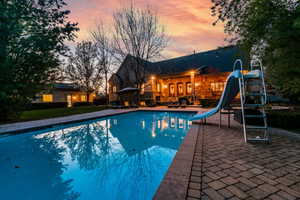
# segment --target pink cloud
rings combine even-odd
[[[199,51],[209,50],[225,44],[224,40],[225,36],[222,24],[215,26],[211,26],[215,19],[211,15],[210,10],[211,4],[211,0],[135,0],[134,3],[136,7],[144,7],[148,5],[155,11],[160,18],[161,23],[165,25],[171,40],[170,44],[166,50],[164,51],[165,57],[173,57],[191,54],[194,50]],[[71,11],[70,19],[79,23],[80,32],[78,34],[78,41],[88,38],[88,31],[94,27],[96,21],[100,19],[109,25],[111,25],[113,12],[117,9],[124,5],[128,5],[132,0],[67,0],[68,7]]]

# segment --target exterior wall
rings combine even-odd
[[[69,101],[70,103],[81,102],[87,102],[83,100],[81,96],[86,96],[86,94],[85,92],[77,91],[67,91],[59,90],[55,90],[50,92],[45,92],[42,94],[39,94],[38,97],[33,103],[42,103],[44,102],[42,96],[44,94],[50,94],[52,95],[52,102],[67,102]],[[95,95],[96,94],[92,93],[89,98],[89,102],[93,102]],[[69,95],[69,100],[68,98]]]
[[[217,99],[221,96],[225,82],[229,73],[216,73],[218,74],[200,75],[202,74],[196,75],[191,74],[189,75],[176,76],[162,77],[157,78],[152,85],[154,93],[154,99],[163,103],[166,102],[177,102],[180,97],[186,97],[191,102],[199,103],[198,102],[199,99]],[[173,85],[175,87],[174,94],[170,94],[170,85]],[[183,91],[180,95],[178,87],[181,83]],[[191,86],[191,91],[189,94],[187,86],[189,83]],[[157,86],[158,82],[160,84],[161,90],[159,93]]]
[[[205,75],[199,74],[187,73],[178,75],[160,76],[150,76],[147,81],[144,85],[144,89],[141,93],[142,101],[151,99],[155,102],[165,103],[172,102],[178,102],[179,98],[185,97],[191,103],[198,104],[200,99],[219,99],[221,95],[224,88],[227,77],[230,72],[224,72],[226,73],[203,74]],[[109,91],[110,95],[110,101],[118,100],[118,94],[114,92],[111,86]],[[172,84],[174,87],[174,94],[170,94],[170,87]],[[182,93],[179,93],[179,87],[181,83],[182,89]],[[190,84],[190,92],[188,92],[188,84]]]

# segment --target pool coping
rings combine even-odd
[[[134,112],[138,110],[139,109],[113,110],[108,109],[108,110],[99,111],[95,112],[80,114],[73,115],[62,117],[51,118],[47,119],[30,121],[7,124],[0,125],[0,136],[10,135],[24,133],[43,129],[48,128],[52,128],[59,125],[64,125],[68,124],[81,122],[111,116],[129,113],[130,112]],[[108,112],[102,112],[105,111],[111,111],[110,113]]]
[[[155,200],[162,200],[167,199],[178,200],[186,199],[189,182],[190,174],[191,176],[192,167],[198,134],[200,126],[197,124],[193,123],[186,136],[183,142],[177,152],[173,160],[162,181],[153,198]]]

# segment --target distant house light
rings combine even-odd
[[[160,83],[157,83],[157,92],[161,92],[161,87]]]
[[[87,100],[87,96],[85,95],[81,95],[81,102],[86,102]]]
[[[51,94],[43,94],[42,97],[42,101],[45,102],[53,102],[53,95]]]

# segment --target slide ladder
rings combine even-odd
[[[256,59],[251,61],[250,70],[247,74],[242,74],[239,80],[241,107],[242,120],[244,136],[245,142],[261,142],[270,143],[270,136],[268,130],[267,122],[267,118],[265,108],[267,102],[267,98],[266,87],[264,77],[264,71],[263,66],[260,60]],[[250,121],[250,119],[255,120],[261,124],[259,125],[248,125],[247,121]],[[238,62],[241,66],[241,71],[243,71],[242,66],[242,60],[237,60],[235,66]],[[254,132],[250,135],[256,135],[256,137],[252,137],[248,136],[250,132]]]

